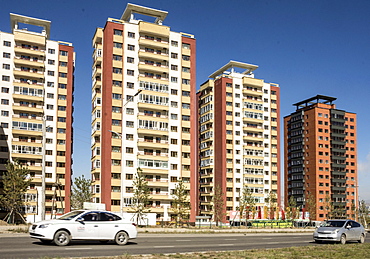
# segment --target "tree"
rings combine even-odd
[[[183,219],[188,219],[190,207],[190,204],[188,200],[188,192],[186,189],[186,187],[181,179],[180,179],[173,192],[172,197],[173,199],[171,208],[176,216],[176,226],[177,226],[179,222],[183,221]]]
[[[358,220],[365,228],[369,227],[367,225],[370,220],[369,214],[370,214],[369,208],[367,206],[364,200],[361,200],[359,203],[359,215]]]
[[[86,202],[91,202],[92,196],[91,187],[91,183],[92,183],[90,179],[86,179],[83,174],[82,176],[75,178],[73,182],[71,194],[70,198],[71,200],[71,207],[74,209],[83,209],[83,203]]]
[[[309,220],[311,226],[311,223],[312,219],[316,219],[316,200],[313,194],[311,193],[309,193],[306,198],[305,209],[309,214]]]
[[[298,215],[297,210],[297,204],[295,199],[294,196],[290,196],[288,203],[288,205],[286,209],[286,215],[287,219],[291,219],[292,220],[296,219]]]
[[[240,204],[239,208],[240,214],[240,219],[243,219],[243,214],[245,209],[245,214],[246,219],[249,219],[251,212],[253,213],[255,209],[256,202],[252,192],[250,188],[248,186],[244,186],[242,190],[242,194],[241,195],[239,204]]]
[[[274,219],[275,215],[275,213],[277,210],[277,200],[276,193],[272,191],[271,190],[267,199],[269,211],[269,219]]]
[[[331,219],[332,218],[333,208],[333,204],[329,195],[327,194],[324,201],[324,211],[325,209],[327,219]]]
[[[25,194],[30,184],[31,180],[29,177],[29,172],[28,168],[24,166],[17,160],[13,162],[8,162],[6,166],[7,171],[3,175],[3,191],[0,197],[0,204],[9,212],[4,220],[8,222],[14,224],[16,215],[17,215],[25,222],[25,220],[22,214],[22,207],[25,205],[24,200]]]
[[[144,223],[144,215],[149,212],[150,212],[150,208],[148,206],[150,198],[150,188],[148,187],[148,183],[145,177],[141,168],[137,168],[137,172],[135,180],[133,182],[133,187],[134,191],[133,198],[133,202],[131,206],[134,212],[134,218],[136,218],[136,224],[143,223]]]
[[[213,205],[214,221],[216,222],[216,226],[220,225],[219,224],[219,222],[222,222],[224,218],[225,214],[224,203],[224,195],[222,189],[219,185],[218,185],[214,187]]]

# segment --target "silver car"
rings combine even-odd
[[[344,245],[347,241],[357,241],[360,243],[364,243],[366,235],[366,232],[363,226],[359,223],[355,221],[351,220],[328,220],[315,230],[313,237],[315,242],[320,243],[325,242],[323,241],[339,242]]]

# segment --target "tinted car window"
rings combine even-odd
[[[100,215],[100,221],[116,221],[121,219],[121,218],[113,214],[109,213],[101,212]]]
[[[328,221],[322,226],[327,227],[343,227],[345,223],[345,221]]]
[[[92,212],[93,213],[88,213],[84,215],[83,216],[84,221],[97,221],[98,219],[98,213]]]
[[[360,224],[356,222],[352,222],[352,227],[360,227]]]
[[[70,220],[80,214],[84,212],[85,211],[73,211],[71,212],[70,212],[60,217],[59,219],[64,220]]]

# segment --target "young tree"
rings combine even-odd
[[[216,226],[219,226],[219,222],[222,222],[225,216],[224,199],[224,194],[221,187],[218,185],[214,187],[213,205],[214,221],[216,222]]]
[[[369,218],[370,212],[364,200],[361,200],[359,203],[359,211],[358,220],[365,228],[369,227],[367,225],[370,221],[370,216]]]
[[[243,219],[243,214],[245,209],[245,218],[248,219],[250,218],[250,215],[255,209],[256,202],[252,192],[250,188],[248,186],[244,186],[242,190],[242,194],[241,195],[239,204],[240,204],[239,208],[240,214],[240,219]]]
[[[17,215],[25,222],[22,214],[22,207],[25,205],[23,200],[28,187],[29,187],[31,180],[29,177],[29,172],[28,168],[19,163],[17,160],[13,162],[8,162],[6,166],[7,171],[3,175],[3,192],[0,196],[0,204],[9,212],[4,220],[10,223],[14,224],[16,215]]]
[[[71,207],[74,209],[83,209],[83,203],[86,202],[90,202],[92,198],[91,185],[91,180],[85,178],[83,174],[82,176],[75,178],[73,182],[71,194],[70,198],[71,200]]]
[[[189,216],[190,204],[188,200],[188,192],[186,189],[186,187],[181,179],[180,179],[173,192],[172,197],[173,199],[171,209],[172,207],[172,210],[176,216],[176,226],[185,219],[188,220]]]
[[[331,219],[332,218],[333,208],[333,204],[329,195],[326,195],[324,202],[324,211],[325,209],[327,219]]]
[[[269,211],[269,219],[274,219],[275,213],[277,209],[277,200],[276,193],[271,191],[267,199]]]
[[[297,205],[295,198],[292,196],[291,196],[288,202],[288,205],[286,209],[286,218],[289,219],[293,220],[297,218],[298,214]]]
[[[316,219],[316,200],[313,194],[311,193],[309,193],[306,198],[305,206],[304,206],[306,211],[309,213],[309,220],[311,226],[311,223],[312,219]]]
[[[145,223],[144,218],[145,214],[149,212],[150,212],[150,208],[148,206],[150,198],[150,188],[148,187],[148,183],[143,172],[141,168],[137,168],[137,172],[135,180],[133,182],[133,187],[134,191],[133,198],[133,202],[131,206],[134,212],[134,218],[136,218],[136,224]]]

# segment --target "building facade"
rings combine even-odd
[[[224,199],[223,203],[225,215],[224,221],[232,220],[232,215],[238,210],[241,193],[244,185],[250,189],[258,207],[260,217],[270,218],[266,210],[267,201],[272,192],[278,199],[280,195],[279,180],[280,176],[279,127],[279,86],[254,77],[253,71],[259,66],[234,61],[230,62],[210,75],[210,79],[201,85],[198,94],[199,122],[199,194],[199,215],[213,217],[215,188],[221,188]]]
[[[91,170],[93,183],[94,203],[105,203],[106,209],[118,212],[130,212],[133,194],[133,184],[138,166],[142,169],[150,188],[150,202],[151,212],[156,214],[157,220],[171,221],[171,208],[172,192],[180,178],[185,184],[189,192],[189,202],[196,202],[196,172],[197,166],[196,111],[195,59],[196,43],[193,35],[171,31],[169,27],[162,24],[168,12],[131,4],[128,4],[120,20],[109,18],[103,28],[97,28],[93,40],[94,51],[93,56],[92,115],[92,166]],[[192,205],[191,218],[195,219],[195,209]],[[135,15],[148,20],[136,20]]]
[[[10,14],[11,28],[11,33],[0,32],[0,60],[1,88],[0,97],[1,101],[0,150],[0,168],[1,176],[6,170],[5,165],[10,161],[18,160],[29,169],[32,182],[25,197],[26,204],[25,211],[28,221],[40,220],[45,212],[47,218],[63,213],[70,210],[70,196],[72,167],[73,111],[74,49],[71,43],[50,40],[50,21],[14,14]],[[32,31],[26,28],[28,26],[36,29]]]
[[[304,211],[308,211],[308,202],[311,198],[316,208],[310,219],[322,221],[329,218],[350,218],[355,219],[355,210],[358,198],[356,131],[356,114],[337,109],[333,102],[336,98],[320,95],[295,103],[296,111],[284,118],[285,170],[285,205],[288,205],[290,197],[294,197],[298,207]]]

